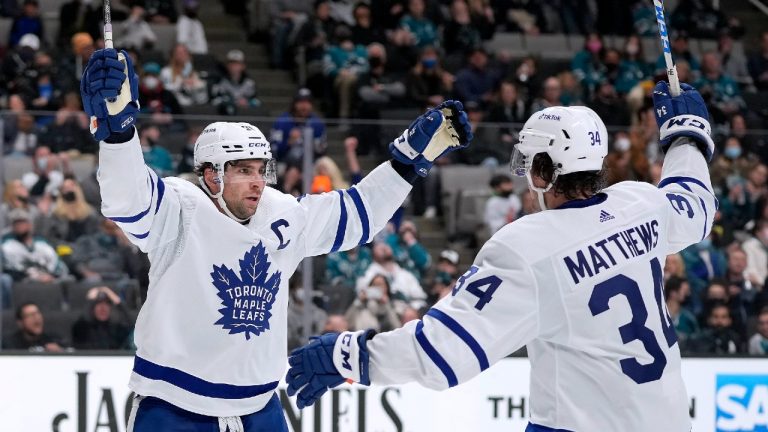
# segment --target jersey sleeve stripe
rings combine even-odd
[[[156,204],[155,211],[156,215],[159,210],[164,196],[165,185],[161,178],[158,175],[158,198]]]
[[[360,195],[356,188],[353,187],[347,190],[355,205],[357,211],[360,218],[360,222],[362,226],[362,233],[361,238],[358,244],[361,245],[368,243],[369,239],[370,229],[369,219],[367,211]]]
[[[477,358],[481,371],[483,371],[489,367],[489,362],[486,353],[474,337],[460,324],[444,312],[434,308],[432,308],[425,314],[438,320],[448,328],[462,340],[470,348]]]
[[[674,176],[672,177],[668,177],[661,180],[657,187],[662,188],[667,185],[673,183],[679,184],[683,187],[690,191],[692,190],[684,183],[692,183],[697,185],[709,192],[710,194],[714,195],[704,183],[697,179],[692,177],[680,176]]]
[[[344,194],[342,190],[337,190],[340,198],[340,213],[338,225],[336,234],[333,245],[330,252],[336,252],[339,250],[343,243],[344,238],[347,225],[347,212]]]
[[[177,369],[156,364],[135,355],[133,371],[137,374],[149,379],[163,381],[187,391],[201,396],[222,399],[246,399],[270,392],[277,388],[278,382],[276,381],[264,384],[245,386],[209,382]]]
[[[458,381],[454,372],[443,357],[440,355],[429,341],[423,331],[423,321],[418,321],[415,331],[415,336],[419,344],[424,351],[440,370],[447,379],[449,387],[453,387],[457,385]]]
[[[150,173],[149,178],[151,185],[151,190],[150,203],[148,207],[142,212],[132,216],[120,217],[109,217],[109,219],[117,223],[133,223],[138,221],[148,214],[152,207],[152,202],[154,198],[155,188],[155,183],[152,175]]]
[[[708,218],[708,214],[706,206],[703,199],[699,197],[700,203],[702,207],[704,214],[704,225],[702,237],[702,241],[707,235],[707,230],[708,224],[707,222]]]
[[[129,233],[129,234],[138,239],[143,239],[149,236],[149,230],[148,232],[140,234]]]

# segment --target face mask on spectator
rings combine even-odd
[[[369,65],[371,69],[373,69],[377,68],[382,65],[383,65],[383,60],[379,57],[370,57],[369,60]]]
[[[437,63],[437,59],[435,58],[426,58],[421,61],[423,67],[427,69],[431,69],[435,67]]]
[[[620,138],[616,140],[615,145],[616,150],[620,152],[624,152],[628,150],[630,148],[630,144],[631,144],[629,139],[624,137],[625,138]]]
[[[64,201],[69,202],[74,202],[76,199],[76,195],[74,191],[70,191],[62,193],[62,197]]]
[[[724,150],[724,155],[728,158],[733,160],[738,158],[741,154],[741,148],[737,147],[729,147]]]
[[[152,76],[148,76],[144,78],[143,83],[146,88],[150,90],[153,90],[157,88],[160,83],[160,80],[156,77]]]
[[[509,190],[503,190],[499,192],[499,196],[506,198],[510,197],[512,195],[513,191]]]
[[[37,166],[39,170],[43,170],[43,171],[47,169],[48,163],[47,158],[43,157],[37,159]]]

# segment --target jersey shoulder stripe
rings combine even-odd
[[[435,308],[432,308],[425,314],[438,320],[448,328],[455,334],[470,348],[477,358],[481,372],[489,367],[489,362],[486,353],[476,339],[459,323],[447,314],[440,310]]]
[[[437,351],[429,341],[423,331],[423,321],[419,321],[416,326],[415,331],[415,337],[421,347],[427,355],[440,370],[447,379],[449,387],[453,387],[458,384],[458,380],[454,372],[450,366],[442,356]]]

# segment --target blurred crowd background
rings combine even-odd
[[[434,302],[451,293],[482,243],[502,226],[534,211],[524,181],[511,177],[507,166],[522,123],[534,112],[552,105],[588,105],[602,117],[610,132],[606,171],[610,184],[627,180],[659,183],[662,161],[650,93],[655,81],[666,78],[652,1],[558,0],[543,2],[527,0],[247,0],[112,0],[115,46],[128,50],[140,76],[140,140],[147,165],[163,176],[179,175],[193,182],[192,147],[203,126],[215,120],[252,122],[268,136],[279,164],[278,189],[297,196],[351,187],[388,155],[387,146],[419,113],[448,99],[462,100],[476,136],[470,148],[440,159],[430,176],[416,184],[412,195],[371,245],[314,259],[309,305],[299,275],[290,282],[289,348],[299,345],[311,334],[372,327],[383,332],[420,317]],[[79,96],[79,79],[91,53],[103,46],[101,1],[1,0],[0,5],[0,124],[3,160],[1,312],[4,349],[47,351],[91,349],[132,350],[132,327],[147,291],[148,261],[100,211],[97,152]],[[711,165],[711,178],[719,203],[712,235],[666,260],[665,297],[684,353],[698,355],[768,354],[768,123],[768,16],[745,0],[732,1],[680,0],[666,2],[672,52],[681,80],[697,87],[708,103],[717,151]],[[304,151],[312,151],[313,172],[303,170]],[[303,332],[304,314],[312,316],[310,333]]]

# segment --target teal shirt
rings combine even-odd
[[[173,174],[173,161],[171,155],[165,148],[155,145],[146,150],[143,150],[143,154],[144,162],[160,176],[165,176]]]
[[[740,107],[744,108],[743,100],[740,95],[739,85],[729,76],[722,74],[716,79],[710,79],[702,75],[702,77],[694,83],[694,87],[700,91],[705,88],[709,87],[712,90],[713,98],[712,102],[716,104],[723,103],[734,103]]]
[[[345,50],[337,45],[332,45],[327,50],[323,61],[324,73],[329,76],[334,77],[338,74],[341,69],[348,68],[353,70],[359,75],[368,71],[369,67],[366,48],[362,45],[357,45],[350,51]]]
[[[417,19],[409,15],[405,15],[400,22],[400,26],[413,34],[416,40],[415,43],[420,48],[428,46],[438,46],[439,43],[436,25],[426,18]]]
[[[423,275],[429,268],[431,264],[431,258],[428,251],[419,243],[417,242],[410,247],[401,242],[399,237],[395,232],[386,237],[386,243],[392,248],[394,260],[403,268],[414,274],[419,281]]]
[[[343,285],[353,286],[358,278],[363,276],[366,270],[370,265],[372,261],[370,249],[366,247],[359,247],[357,255],[353,258],[349,251],[338,252],[328,254],[326,258],[326,282],[331,283],[341,281]]]
[[[641,81],[649,77],[651,72],[648,64],[644,62],[636,60],[622,60],[619,66],[619,74],[615,85],[616,91],[622,94],[626,94]]]
[[[572,60],[571,68],[576,77],[585,88],[594,89],[602,82],[605,80],[605,76],[604,71],[601,65],[596,65],[592,60],[592,54],[586,50],[582,50],[576,54]]]

